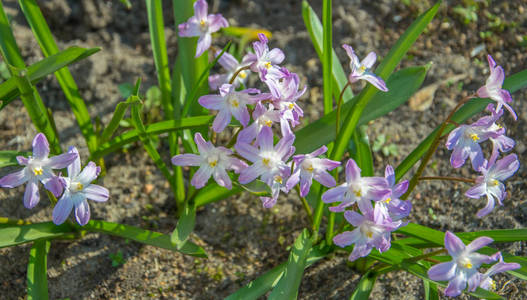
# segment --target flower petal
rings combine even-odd
[[[16,171],[5,176],[1,178],[0,179],[0,186],[2,187],[9,188],[13,188],[18,186],[24,183],[29,179],[26,175],[26,168],[23,168],[23,169]]]
[[[493,242],[493,239],[489,237],[482,236],[482,237],[477,238],[471,242],[471,243],[466,246],[466,250],[470,252],[472,252],[476,251],[481,248]]]
[[[350,158],[347,163],[346,166],[345,170],[346,178],[346,182],[352,182],[357,180],[361,178],[360,177],[361,170],[353,159]]]
[[[99,185],[91,184],[89,185],[83,189],[83,191],[86,197],[87,198],[94,201],[99,202],[104,202],[108,200],[109,196],[109,190],[106,188]]]
[[[447,231],[445,235],[444,242],[445,247],[448,251],[448,252],[452,257],[456,257],[462,252],[465,250],[465,245],[457,236],[452,233],[448,231]]]
[[[367,68],[371,68],[375,62],[377,58],[376,54],[375,52],[371,52],[362,60],[361,64]]]
[[[197,58],[201,56],[204,52],[210,48],[211,42],[211,34],[209,33],[207,33],[199,37],[196,49],[196,53],[195,58]]]
[[[77,177],[77,180],[81,183],[86,186],[90,184],[91,182],[97,178],[99,171],[98,173],[98,168],[94,162],[90,161],[84,168],[81,172]]]
[[[220,110],[213,122],[213,126],[212,127],[215,132],[218,133],[222,132],[227,126],[230,123],[231,119],[231,113],[230,111],[226,109],[221,109],[223,110]]]
[[[212,168],[206,166],[202,166],[196,172],[191,180],[191,184],[198,189],[202,188],[208,181],[212,174]]]
[[[81,163],[79,153],[76,147],[72,146],[68,148],[68,153],[72,153],[77,154],[77,157],[67,166],[68,176],[72,178],[72,177],[76,177],[81,171]]]
[[[383,79],[376,75],[372,73],[365,73],[358,78],[363,79],[369,82],[381,91],[388,92],[388,89]]]
[[[87,224],[89,222],[90,218],[90,209],[87,201],[84,198],[84,200],[77,204],[75,208],[75,216],[77,221],[79,225],[83,226]]]
[[[59,155],[49,158],[49,160],[48,165],[53,169],[61,169],[66,167],[73,163],[77,160],[80,167],[80,159],[78,153],[64,153]],[[68,173],[69,177],[73,176],[72,174]]]
[[[48,141],[46,137],[43,133],[38,133],[34,138],[32,143],[33,151],[33,157],[40,159],[47,158],[50,150]]]
[[[202,106],[208,109],[215,110],[220,110],[224,105],[225,101],[224,97],[223,97],[219,95],[203,95],[205,96],[201,96],[198,100],[198,103]]]
[[[340,247],[345,247],[357,242],[360,238],[360,234],[358,230],[355,230],[351,231],[347,231],[340,234],[336,235],[333,239],[334,244]]]
[[[224,187],[230,190],[231,188],[232,190],[232,183],[230,178],[225,170],[225,169],[220,168],[216,167],[213,173],[214,180],[219,184],[217,185],[219,185]]]
[[[453,278],[449,283],[447,287],[444,292],[445,292],[445,295],[452,297],[454,297],[460,295],[463,289],[464,290],[465,289],[467,281],[465,277],[460,275],[458,276]]]
[[[51,192],[55,197],[59,197],[62,193],[64,188],[63,184],[59,177],[60,176],[53,176],[42,181],[42,184],[43,182],[45,188]]]
[[[70,197],[69,192],[68,194],[64,194],[59,200],[55,206],[52,213],[52,217],[54,224],[59,225],[63,223],[68,217],[73,207],[73,203]]]
[[[198,166],[202,163],[202,159],[200,156],[193,154],[181,154],[174,156],[171,160],[172,164],[179,166]]]
[[[30,209],[37,205],[40,199],[39,198],[39,194],[37,182],[32,180],[33,181],[29,181],[26,187],[23,201],[26,208]]]

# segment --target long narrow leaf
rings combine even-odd
[[[184,129],[205,126],[211,123],[214,116],[200,116],[198,117],[191,117],[178,120],[163,121],[147,125],[145,125],[145,131],[147,135],[158,135],[163,133],[176,131]],[[101,145],[99,147],[91,156],[92,161],[117,150],[128,144],[132,143],[139,140],[139,132],[135,129],[133,129],[124,133]]]
[[[68,224],[63,224],[58,226],[50,222],[43,222],[45,223],[40,223],[21,225],[16,226],[10,225],[0,225],[0,248],[7,247],[30,242],[41,239],[49,239],[58,238],[72,233],[72,229]]]
[[[280,280],[270,295],[268,299],[272,300],[279,299],[296,299],[301,281],[307,261],[306,260],[312,245],[312,241],[309,233],[307,229],[305,229],[296,240],[291,251],[284,273]]]
[[[384,79],[388,78],[405,54],[410,48],[435,15],[441,3],[439,2],[431,8],[416,20],[412,24],[398,40],[376,70],[377,75]],[[335,160],[340,160],[346,150],[349,141],[358,124],[364,109],[368,103],[379,90],[369,83],[366,88],[358,95],[352,109],[348,114],[345,120],[330,157]]]
[[[103,131],[98,139],[98,144],[103,144],[107,142],[112,136],[115,131],[119,126],[119,124],[123,118],[128,108],[133,104],[138,102],[137,97],[129,97],[126,101],[120,102],[117,105],[110,121]]]
[[[55,75],[71,107],[82,133],[86,140],[90,152],[94,151],[97,146],[97,142],[95,134],[88,110],[84,101],[80,95],[78,88],[68,68],[61,68]],[[59,53],[60,51],[44,18],[35,0],[19,0],[20,6],[43,52],[46,57]]]
[[[332,0],[323,0],[323,48],[322,55],[323,77],[324,113],[326,115],[333,110],[332,87],[332,74],[331,70],[332,64],[332,56],[333,52],[332,43]]]
[[[47,76],[66,66],[70,65],[98,52],[101,48],[84,48],[73,46],[54,55],[45,58],[33,64],[27,68],[28,76],[32,84],[35,84]],[[14,78],[10,78],[1,84],[0,85],[0,99],[3,101],[0,110],[20,95],[20,94],[16,87],[16,83]]]
[[[302,1],[302,14],[306,28],[310,35],[311,40],[320,60],[323,61],[323,27],[319,19],[307,1]],[[331,67],[333,97],[338,100],[341,91],[347,83],[347,77],[334,50],[332,51]],[[344,99],[351,99],[353,96],[351,89],[347,89],[344,94]]]
[[[27,299],[44,300],[49,299],[48,292],[47,269],[47,257],[51,244],[49,240],[40,240],[35,242],[31,248],[27,270]]]
[[[395,171],[397,181],[410,170],[413,165],[415,165],[426,152],[431,145],[440,127],[438,127],[424,140],[401,162]],[[486,99],[472,99],[453,115],[452,120],[457,123],[462,123],[477,113],[483,111],[490,101]],[[527,87],[527,70],[522,71],[517,73],[506,78],[503,85],[503,88],[508,90],[511,94],[519,90],[519,89]],[[444,131],[443,136],[447,135],[452,130],[456,127],[449,125]]]
[[[435,283],[425,280],[423,280],[423,284],[425,292],[425,300],[439,300],[439,295],[438,291],[437,286]]]
[[[88,224],[82,227],[79,226],[79,229],[87,230],[93,232],[100,232],[136,241],[145,244],[183,253],[189,255],[199,257],[208,257],[202,248],[191,242],[187,241],[182,247],[178,248],[171,243],[169,235],[142,229],[137,227],[121,224],[96,220],[91,220]]]
[[[250,282],[226,298],[226,300],[250,300],[257,299],[276,286],[283,274],[287,263],[286,261],[263,274],[254,280]],[[306,260],[306,268],[323,258],[332,250],[330,248],[317,245],[310,250]]]
[[[184,245],[190,235],[194,229],[196,218],[196,208],[194,203],[188,203],[184,208],[183,213],[180,217],[178,221],[177,225],[171,236],[171,242],[177,246],[178,248]]]
[[[378,277],[377,273],[373,272],[366,272],[361,278],[358,284],[350,298],[350,300],[358,300],[369,299],[369,297],[376,281],[377,277]]]

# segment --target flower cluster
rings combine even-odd
[[[385,172],[385,177],[361,177],[361,171],[353,159],[348,159],[345,172],[346,182],[325,192],[322,196],[322,200],[326,203],[341,202],[338,206],[330,207],[330,211],[337,212],[344,211],[346,207],[356,204],[362,214],[355,211],[345,211],[344,216],[347,221],[356,228],[352,231],[349,231],[336,235],[333,240],[336,245],[343,247],[354,244],[354,248],[349,258],[352,262],[360,257],[367,256],[374,246],[381,253],[389,249],[391,244],[391,233],[401,227],[407,225],[401,219],[409,215],[411,208],[411,202],[398,199],[408,190],[408,180],[395,184],[395,176],[393,167],[387,166]]]
[[[479,249],[493,242],[492,238],[486,237],[479,237],[466,246],[457,236],[448,231],[445,233],[444,243],[445,247],[452,259],[450,262],[440,263],[435,265],[429,269],[428,273],[429,279],[440,281],[448,281],[449,283],[445,291],[445,295],[453,297],[458,296],[468,286],[468,291],[473,292],[478,287],[488,290],[495,289],[495,283],[490,277],[495,274],[520,268],[520,265],[516,263],[505,263],[500,252],[498,252],[491,256],[484,255],[476,252]],[[488,264],[500,260],[484,273],[480,273],[478,269],[482,264]]]
[[[490,75],[484,86],[477,90],[477,96],[483,98],[489,98],[496,102],[496,106],[489,104],[486,109],[490,114],[469,125],[461,125],[449,134],[446,144],[447,149],[452,150],[451,164],[455,169],[463,166],[466,160],[470,158],[474,171],[483,174],[476,179],[476,184],[465,193],[467,197],[478,199],[483,196],[487,196],[487,205],[476,214],[480,218],[488,214],[494,209],[496,200],[501,206],[506,196],[504,181],[515,173],[519,167],[519,160],[515,154],[510,154],[499,160],[498,159],[499,154],[510,151],[515,145],[515,141],[505,135],[507,130],[497,123],[503,113],[503,106],[509,111],[516,121],[516,114],[509,104],[512,100],[510,93],[502,88],[504,77],[503,67],[497,65],[489,54],[488,61],[490,69]],[[492,142],[492,151],[488,160],[484,156],[480,143],[488,140]]]
[[[67,153],[49,157],[49,144],[44,134],[38,133],[33,140],[32,145],[33,149],[32,156],[26,157],[18,156],[16,161],[25,168],[0,178],[0,187],[14,188],[27,182],[23,203],[26,208],[33,208],[39,203],[40,199],[38,187],[38,182],[42,183],[46,189],[59,199],[53,210],[53,223],[62,224],[67,218],[74,206],[76,220],[81,225],[87,224],[90,218],[90,211],[87,199],[99,202],[107,201],[109,197],[109,192],[106,188],[92,183],[98,176],[101,169],[91,162],[81,171],[80,155],[75,147],[71,147]],[[67,168],[68,176],[64,177],[52,171],[54,170]]]

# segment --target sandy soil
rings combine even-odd
[[[242,195],[209,205],[199,211],[193,240],[203,246],[209,254],[209,259],[198,259],[100,234],[91,234],[73,243],[53,242],[49,256],[49,290],[51,299],[128,299],[147,298],[178,299],[217,299],[225,297],[262,273],[287,259],[287,248],[306,224],[306,217],[294,192],[288,197],[281,197],[274,209],[264,210],[258,199],[250,195]],[[459,74],[467,74],[459,83],[440,86],[429,109],[414,111],[407,104],[370,125],[369,134],[372,141],[384,134],[397,147],[399,155],[384,156],[380,151],[374,154],[377,175],[381,175],[386,164],[396,165],[430,132],[465,93],[475,91],[486,79],[489,70],[484,55],[491,53],[508,75],[526,69],[527,3],[517,0],[482,5],[477,12],[478,20],[465,25],[462,17],[453,11],[458,1],[445,1],[438,15],[410,51],[401,66],[434,64],[427,77],[425,85],[441,82]],[[142,77],[144,90],[156,83],[144,1],[135,1],[131,11],[127,11],[116,1],[83,1],[49,0],[40,3],[60,48],[76,45],[87,47],[101,46],[103,51],[70,68],[92,115],[107,123],[117,102],[121,100],[117,85]],[[413,195],[414,210],[409,220],[444,231],[469,231],[498,228],[518,228],[527,226],[527,217],[525,152],[527,137],[527,108],[524,91],[513,94],[513,106],[520,116],[517,123],[505,117],[508,135],[517,140],[515,151],[520,157],[522,166],[517,174],[508,181],[509,196],[502,207],[483,219],[476,219],[475,214],[484,204],[484,200],[470,200],[462,196],[468,185],[428,181],[420,185]],[[125,223],[167,233],[171,232],[176,224],[174,199],[161,174],[138,144],[106,157],[108,174],[101,182],[112,191],[108,204],[91,204],[92,218]],[[304,27],[301,15],[301,1],[214,1],[214,7],[224,14],[232,25],[266,28],[273,32],[272,46],[282,48],[286,54],[286,66],[299,74],[310,90],[302,99],[302,106],[310,120],[318,118],[321,112],[322,70]],[[380,57],[385,56],[396,39],[419,13],[430,6],[430,1],[354,1],[334,0],[334,44],[343,63],[347,65],[347,59],[339,44],[351,43],[360,57],[375,50]],[[307,270],[299,294],[300,299],[340,299],[349,297],[361,276],[346,264],[346,254],[338,253]],[[63,146],[76,145],[86,159],[87,150],[59,85],[52,76],[37,84],[41,96],[54,113]],[[0,284],[4,300],[25,298],[25,278],[29,246],[0,249]],[[0,113],[0,149],[27,150],[35,133],[21,103],[17,101]],[[421,281],[405,272],[395,272],[379,277],[371,299],[422,299],[424,295]],[[22,206],[23,189],[0,189],[0,215],[37,221],[51,220],[51,209],[46,199],[30,211]],[[34,63],[43,57],[15,1],[3,1],[8,14],[12,17],[15,35],[27,63]],[[426,175],[475,176],[467,166],[457,171],[448,166],[449,152],[441,147]],[[527,284],[515,278],[503,287],[510,277],[498,276],[499,293],[512,299],[527,298]],[[166,32],[170,61],[176,56],[176,42],[170,1],[165,1]],[[496,246],[515,255],[526,255],[527,242]],[[125,263],[114,267],[110,256],[121,251]],[[320,13],[320,1],[312,1],[315,9]],[[482,44],[486,49],[470,56]],[[168,163],[166,144],[161,150]],[[501,18],[500,24],[493,16]]]

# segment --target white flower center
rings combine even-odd
[[[78,182],[72,182],[70,185],[70,190],[73,192],[78,192],[83,190],[84,189],[84,185],[82,183]]]

